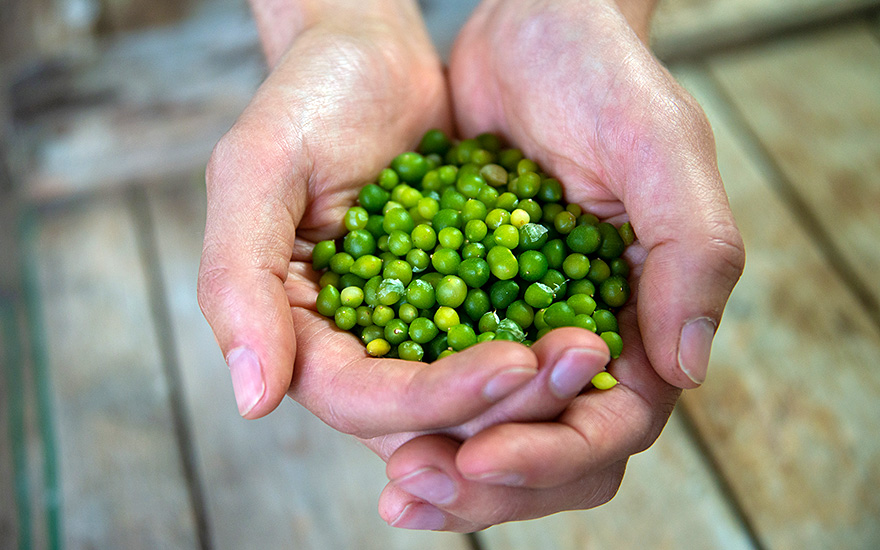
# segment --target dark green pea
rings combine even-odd
[[[390,321],[394,319],[395,315],[393,308],[385,305],[377,305],[373,311],[372,320],[373,324],[380,327],[385,327]]]
[[[421,344],[427,343],[433,340],[438,334],[439,330],[431,319],[420,317],[411,322],[409,326],[409,337],[414,341]]]
[[[335,325],[342,330],[350,330],[357,324],[357,315],[354,308],[347,306],[341,306],[336,311],[334,315]]]
[[[513,148],[501,150],[498,160],[498,163],[508,171],[515,171],[520,160],[523,160],[523,153],[519,149]]]
[[[527,251],[528,250],[536,250],[540,249],[546,245],[548,240],[548,230],[544,225],[533,223],[526,223],[520,228],[519,233],[520,238],[519,243],[519,250]]]
[[[566,239],[566,243],[573,252],[584,254],[590,254],[594,252],[599,248],[601,240],[601,234],[597,226],[590,225],[577,225],[568,235]]]
[[[551,288],[555,296],[564,296],[567,288],[567,280],[564,274],[554,269],[548,269],[547,273],[538,281]]]
[[[611,311],[604,309],[597,309],[592,315],[592,317],[596,323],[597,327],[597,332],[601,333],[604,332],[618,332],[619,328],[617,319]]]
[[[448,275],[442,278],[437,285],[435,294],[437,303],[442,306],[446,306],[452,308],[458,308],[464,301],[467,295],[467,284],[460,277],[453,275]]]
[[[522,328],[513,320],[506,318],[500,321],[495,332],[497,338],[495,339],[522,342],[525,340],[525,334]]]
[[[381,235],[376,243],[378,250],[384,252],[389,252],[389,235]]]
[[[330,257],[329,266],[332,271],[340,275],[343,275],[350,272],[355,260],[348,252],[339,252]]]
[[[516,171],[519,176],[527,172],[540,172],[540,168],[535,161],[529,159],[523,158],[517,163],[517,167]]]
[[[465,139],[453,146],[447,154],[446,157],[448,163],[462,165],[468,163],[473,152],[480,148],[479,142],[474,139]]]
[[[541,252],[543,253],[547,260],[549,268],[555,269],[559,269],[562,267],[566,254],[566,247],[564,242],[558,238],[551,240],[541,247]]]
[[[496,134],[487,132],[479,134],[475,139],[481,148],[494,153],[500,153],[503,144],[500,137]]]
[[[613,331],[606,331],[599,334],[600,337],[608,346],[612,360],[619,357],[622,352],[623,347],[623,343],[622,339],[618,333]]]
[[[360,205],[370,213],[375,214],[381,212],[384,206],[390,198],[390,193],[378,185],[370,183],[364,186],[359,193],[358,198]]]
[[[414,220],[407,210],[403,208],[395,208],[384,214],[383,229],[389,236],[393,231],[398,230],[402,231],[406,233],[410,233],[414,230],[415,226]]]
[[[462,261],[458,270],[458,275],[470,288],[480,288],[488,282],[491,272],[488,262],[480,258],[469,258]]]
[[[555,295],[554,291],[549,286],[539,282],[536,282],[529,285],[526,289],[524,295],[524,301],[529,305],[537,309],[541,309],[549,307],[553,302]]]
[[[356,308],[357,325],[364,327],[372,325],[373,323],[372,319],[373,309],[365,305]]]
[[[563,263],[563,271],[570,279],[583,279],[589,271],[590,265],[590,261],[585,255],[578,253],[572,253],[567,256]]]
[[[398,345],[398,354],[401,359],[412,361],[421,361],[424,356],[424,348],[418,343],[411,340],[407,340]]]
[[[561,201],[563,195],[561,183],[558,180],[551,178],[547,178],[542,181],[537,196],[538,199],[546,203],[555,203]]]
[[[529,199],[537,195],[542,183],[539,175],[534,172],[528,171],[520,174],[517,181],[516,194],[519,199]]]
[[[606,262],[600,258],[594,258],[590,264],[590,268],[586,277],[596,285],[599,285],[611,276],[611,272],[610,268]]]
[[[436,290],[437,283],[443,278],[444,274],[434,271],[425,274],[420,277],[420,280],[427,282],[432,285],[432,287]]]
[[[425,155],[434,153],[441,155],[445,155],[448,150],[452,147],[452,143],[445,133],[441,130],[437,129],[431,129],[424,134],[418,147],[419,152]]]
[[[333,286],[337,286],[337,288],[345,289],[351,287],[357,288],[362,291],[364,285],[366,280],[350,272],[339,277],[339,284]],[[351,305],[349,304],[343,304],[346,305]]]
[[[588,315],[592,315],[596,309],[597,305],[593,298],[585,294],[576,294],[569,297],[566,301],[578,315],[583,314]]]
[[[608,306],[615,307],[621,307],[626,303],[630,296],[631,291],[628,283],[625,278],[618,275],[612,275],[601,283],[599,287],[599,293],[601,298]]]
[[[399,259],[393,254],[389,252],[383,252],[379,255],[379,259],[382,260],[384,266],[391,262]]]
[[[414,279],[408,286],[406,292],[406,298],[407,302],[421,309],[431,309],[436,303],[434,286],[430,283],[422,279]]]
[[[476,242],[466,244],[462,250],[462,259],[466,259],[477,258],[484,259],[486,255],[486,247],[482,243]]]
[[[423,250],[416,248],[414,248],[407,253],[406,260],[412,267],[413,273],[419,273],[430,267],[430,256]]]
[[[628,278],[630,274],[630,267],[628,262],[623,257],[613,259],[609,262],[609,266],[611,270],[612,275],[616,275],[620,276],[624,278]]]
[[[579,204],[569,204],[564,208],[576,218],[582,215],[583,211]]]
[[[369,218],[365,229],[372,235],[374,239],[378,240],[381,236],[386,234],[383,228],[384,216],[379,214],[372,214]]]
[[[576,217],[571,212],[565,211],[560,212],[554,217],[553,224],[558,233],[565,235],[569,234],[573,230],[576,225]]]
[[[457,250],[464,244],[464,235],[459,228],[451,227],[446,227],[438,232],[438,241],[442,247]]]
[[[576,294],[584,294],[591,297],[595,296],[595,285],[587,279],[579,279],[581,280],[570,281],[567,286],[567,296],[572,296]]]
[[[361,339],[364,344],[368,344],[374,340],[383,339],[384,335],[384,328],[376,325],[372,325],[364,328],[361,334]]]
[[[595,333],[597,329],[595,322],[590,315],[584,314],[577,314],[575,318],[575,322],[574,326],[588,330]]]
[[[505,309],[518,298],[520,289],[519,284],[512,280],[502,280],[494,283],[490,288],[489,295],[492,306],[497,309]]]
[[[369,279],[379,274],[382,270],[383,262],[378,257],[371,255],[364,255],[357,259],[352,266],[350,272],[363,279]]]
[[[406,152],[397,156],[391,163],[391,168],[400,175],[400,179],[408,183],[419,183],[429,169],[428,163],[424,156],[415,152]]]
[[[440,248],[434,252],[431,259],[432,265],[437,272],[446,275],[455,274],[457,273],[461,262],[461,258],[456,250],[445,248]]]
[[[554,219],[560,212],[564,211],[564,207],[558,203],[548,203],[543,206],[542,210],[542,214],[541,221],[545,224],[549,226],[553,226]]]
[[[319,288],[323,288],[326,286],[331,285],[341,289],[342,285],[340,283],[341,278],[340,275],[332,271],[327,271],[320,276],[319,283]]]
[[[422,344],[425,352],[424,360],[430,362],[438,359],[442,353],[448,349],[448,343],[446,334],[441,332],[433,339],[428,342],[427,345]]]
[[[486,259],[488,261],[492,274],[500,280],[504,280],[511,279],[517,275],[519,271],[518,261],[509,248],[502,246],[494,246],[488,251]]]
[[[459,324],[448,329],[447,338],[448,344],[456,351],[460,351],[477,343],[477,338],[473,328],[465,324]]]
[[[506,317],[514,321],[523,329],[527,329],[532,325],[534,318],[534,311],[533,307],[523,300],[517,300],[508,307],[506,313]]]
[[[355,259],[365,255],[373,255],[376,251],[376,240],[370,232],[362,229],[349,232],[345,237],[343,241],[343,249]]]
[[[464,310],[470,319],[477,320],[491,308],[490,300],[486,292],[478,288],[473,288],[468,291],[468,293],[463,305]]]
[[[597,253],[602,258],[606,260],[611,260],[620,257],[623,253],[626,246],[617,229],[611,223],[603,222],[598,225],[598,229],[602,237],[602,241]]]
[[[597,226],[600,222],[599,218],[593,214],[589,213],[582,213],[578,218],[578,225],[590,225]]]
[[[330,259],[336,252],[336,243],[332,240],[325,240],[317,243],[313,249],[312,256],[312,262],[314,270],[320,270],[329,266]]]
[[[544,321],[551,327],[573,326],[575,323],[575,311],[565,302],[556,302],[547,307],[543,317]]]
[[[460,229],[463,225],[461,214],[458,210],[443,208],[433,218],[432,223],[434,230],[438,232],[447,227],[452,227]]]
[[[543,318],[546,309],[539,309],[535,311],[533,324],[536,329],[541,330],[549,327]]]
[[[539,280],[546,275],[548,268],[548,263],[546,257],[541,252],[534,250],[527,250],[520,255],[519,260],[519,276],[524,280],[530,282],[534,282]]]
[[[336,311],[341,305],[341,299],[339,290],[336,287],[328,285],[320,290],[317,297],[316,304],[318,312],[327,317],[333,317]]]
[[[400,344],[408,339],[408,325],[400,319],[392,319],[384,328],[384,334],[385,338],[390,344],[395,345]]]

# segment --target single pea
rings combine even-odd
[[[426,224],[420,224],[414,228],[411,234],[411,239],[414,246],[422,250],[433,250],[437,243],[437,235],[434,228]]]
[[[478,258],[469,258],[462,261],[457,272],[459,277],[471,288],[480,288],[486,284],[490,278],[491,272],[489,265],[484,259]]]
[[[378,291],[383,279],[378,275],[371,278],[364,284],[364,301],[368,306],[373,307],[380,305],[378,297]]]
[[[401,281],[404,286],[409,284],[412,280],[412,267],[405,261],[397,259],[386,263],[383,272],[383,277],[386,279],[397,279]]]
[[[364,296],[363,289],[355,286],[344,287],[340,293],[341,305],[356,308],[363,303]]]
[[[407,184],[400,184],[395,186],[391,193],[391,199],[396,202],[400,203],[405,209],[409,210],[416,207],[420,199],[423,198],[421,192]]]
[[[599,293],[601,298],[608,306],[615,307],[621,307],[628,301],[631,292],[629,285],[625,278],[618,275],[612,275],[601,283],[599,287]]]
[[[379,213],[390,198],[390,193],[378,185],[370,183],[364,186],[359,193],[358,197],[358,201],[362,207],[372,214]]]
[[[438,329],[444,332],[448,331],[453,326],[460,324],[460,318],[458,312],[453,308],[445,306],[440,306],[435,313],[433,320]]]
[[[462,221],[465,228],[470,221],[479,220],[485,220],[488,210],[484,203],[475,199],[468,199],[461,211]]]
[[[407,302],[421,309],[431,309],[436,303],[434,287],[427,281],[420,279],[414,279],[408,286],[406,292],[406,298]]]
[[[391,168],[399,175],[401,180],[408,183],[415,183],[420,182],[429,169],[428,163],[424,156],[415,152],[405,152],[394,158],[391,163]]]
[[[509,223],[510,218],[510,214],[508,211],[501,208],[496,208],[487,213],[485,221],[488,228],[493,231],[502,225]]]
[[[424,348],[418,343],[411,340],[407,340],[398,345],[398,352],[401,359],[412,361],[421,361],[424,356]]]
[[[385,339],[392,345],[397,345],[407,340],[408,338],[408,325],[403,321],[398,318],[396,319],[392,319],[389,323],[385,325],[384,330]]]
[[[349,254],[355,259],[365,255],[374,254],[376,250],[376,239],[367,231],[362,229],[352,231],[347,234],[343,241],[343,248],[345,252]]]
[[[336,311],[334,315],[334,320],[337,327],[343,330],[350,330],[357,324],[357,315],[354,308],[346,306],[341,306]]]
[[[383,226],[384,231],[389,234],[396,230],[399,230],[410,234],[414,229],[415,225],[414,221],[408,211],[403,208],[396,208],[391,210],[384,215]]]
[[[617,319],[611,311],[604,309],[597,309],[592,315],[593,318],[597,326],[597,332],[601,333],[604,332],[618,332],[619,328]]]
[[[492,284],[489,293],[491,303],[494,308],[499,309],[505,309],[519,297],[520,285],[515,280],[501,280]]]
[[[433,218],[432,223],[434,230],[438,232],[447,227],[454,227],[460,229],[463,225],[461,214],[458,210],[443,208]]]
[[[492,209],[496,207],[498,197],[500,195],[497,189],[489,186],[484,186],[480,191],[477,197],[477,199],[485,205],[487,209]]]
[[[390,168],[385,168],[381,170],[377,179],[377,184],[385,190],[389,191],[399,184],[399,177],[397,173]]]
[[[597,225],[602,238],[602,241],[597,253],[600,257],[606,260],[612,260],[621,256],[624,251],[626,246],[617,229],[610,223],[604,222]]]
[[[570,212],[576,218],[582,215],[583,212],[581,207],[577,204],[572,203],[565,206],[566,211]]]
[[[480,333],[477,337],[477,343],[483,343],[481,342],[491,341],[495,339],[495,333],[490,331],[491,332],[484,332]]]
[[[425,274],[420,277],[420,280],[427,282],[432,285],[436,292],[436,286],[443,277],[445,275],[439,272],[433,271]]]
[[[389,252],[382,252],[378,257],[383,263],[385,265],[391,262],[398,260],[398,258],[393,254]]]
[[[556,203],[548,203],[543,205],[542,210],[542,214],[541,221],[545,224],[549,226],[553,226],[554,220],[557,214],[565,210],[562,204]]]
[[[529,250],[522,253],[519,258],[519,276],[524,280],[530,282],[534,282],[544,277],[548,269],[548,263],[546,257],[540,252],[536,250]]]
[[[445,351],[449,349],[447,338],[445,332],[440,332],[435,338],[423,345],[425,353],[423,360],[427,362],[432,362],[440,358],[440,355]]]
[[[539,282],[534,282],[527,287],[524,294],[524,300],[526,303],[534,308],[541,309],[549,307],[553,302],[555,294],[549,286]]]
[[[470,161],[470,157],[473,152],[480,148],[479,142],[475,139],[464,139],[455,144],[446,155],[447,162],[460,165],[466,164]]]
[[[608,345],[611,358],[616,359],[622,352],[623,344],[622,339],[618,333],[613,331],[606,331],[599,334],[600,338]]]
[[[435,192],[443,187],[443,183],[441,179],[439,166],[438,168],[432,169],[427,172],[420,183],[420,187],[423,193]]]
[[[501,138],[496,134],[490,132],[478,134],[475,139],[481,148],[494,153],[499,153],[503,146]]]
[[[378,238],[376,242],[377,249],[380,251],[385,252],[389,251],[389,235],[384,234]]]
[[[566,243],[573,252],[584,254],[590,254],[594,252],[599,248],[601,240],[601,234],[597,226],[590,225],[578,225],[569,233],[566,239]]]
[[[590,315],[584,314],[577,314],[575,317],[574,326],[588,330],[595,333],[597,331],[597,327],[595,322]]]
[[[372,255],[364,255],[355,260],[350,270],[354,274],[364,279],[368,279],[377,275],[381,272],[383,263],[381,259]]]
[[[397,256],[405,256],[413,247],[412,240],[410,234],[400,230],[396,230],[386,237],[388,237],[388,251]]]
[[[446,349],[442,351],[441,351],[437,358],[442,359],[454,354],[455,352],[454,350],[450,349]]]
[[[591,296],[584,294],[575,294],[567,298],[566,302],[572,307],[576,314],[581,314],[592,315],[597,306],[595,301]]]
[[[486,181],[478,173],[476,174],[468,173],[462,174],[460,170],[456,183],[455,189],[464,196],[470,199],[473,199],[477,197],[481,188],[487,185]]]
[[[415,248],[406,253],[406,260],[412,267],[413,273],[421,273],[430,266],[430,256],[423,250]]]
[[[452,143],[443,131],[438,129],[431,129],[424,134],[420,142],[418,149],[420,153],[426,155],[434,153],[444,155],[452,147]]]
[[[503,340],[522,342],[525,340],[525,334],[521,327],[513,320],[506,318],[500,321],[495,332],[496,336],[496,339]]]
[[[466,244],[462,250],[462,254],[461,255],[463,260],[466,259],[477,258],[484,259],[486,255],[487,249],[481,242],[475,242]]]
[[[565,302],[555,302],[546,308],[544,315],[544,320],[549,326],[554,327],[573,326],[575,322],[575,311]]]
[[[546,178],[541,183],[537,196],[538,199],[546,203],[555,203],[561,201],[563,195],[561,183],[558,180],[551,178]]]
[[[365,305],[363,305],[356,308],[357,321],[357,325],[363,327],[369,326],[373,324],[372,319],[373,309]]]
[[[609,262],[609,265],[612,275],[620,276],[624,278],[628,278],[630,274],[630,267],[628,262],[623,257],[619,257],[614,259]]]
[[[512,320],[525,330],[531,326],[534,320],[534,308],[523,300],[517,300],[508,307],[506,313],[506,317]]]
[[[420,216],[426,220],[432,220],[439,211],[440,209],[439,201],[430,197],[423,197],[418,202],[416,207]]]
[[[436,271],[445,275],[455,274],[457,273],[461,262],[461,258],[456,250],[445,248],[439,248],[433,253],[431,260],[433,266]]]
[[[317,243],[313,249],[312,254],[312,262],[314,270],[319,270],[327,268],[333,255],[337,253],[335,240],[325,240]]]
[[[524,158],[521,150],[514,148],[510,148],[501,151],[499,155],[498,163],[508,171],[515,171],[519,161]]]
[[[366,225],[365,229],[372,235],[374,239],[378,240],[382,235],[386,234],[383,227],[384,216],[379,214],[371,214]]]
[[[582,213],[578,218],[578,225],[590,225],[597,226],[600,222],[599,218],[593,214],[589,213]]]
[[[324,272],[319,280],[319,288],[323,288],[329,285],[339,288],[343,286],[340,283],[341,278],[340,275],[332,271]]]
[[[525,225],[530,222],[530,217],[526,210],[520,208],[516,208],[511,212],[510,223],[518,229],[522,228]]]
[[[565,243],[559,239],[552,239],[541,247],[541,251],[547,259],[549,268],[558,269],[562,267],[566,254],[566,250]]]
[[[407,324],[412,322],[415,319],[419,317],[419,309],[415,305],[408,303],[404,303],[400,305],[398,312],[398,318]]]
[[[521,227],[519,232],[520,236],[519,247],[520,250],[536,250],[540,249],[546,245],[548,240],[549,231],[544,225],[533,223],[526,223]]]
[[[505,211],[509,213],[513,211],[518,205],[519,200],[516,194],[512,192],[505,192],[500,194],[496,202],[496,207]]]
[[[460,277],[453,275],[447,275],[437,284],[436,293],[436,300],[438,304],[452,308],[458,308],[464,301],[467,295],[467,284]]]
[[[377,293],[378,300],[380,304],[390,306],[397,303],[405,294],[405,287],[401,280],[395,279],[383,279],[380,284]]]
[[[423,317],[419,317],[411,322],[409,326],[409,337],[414,341],[421,344],[427,343],[433,340],[438,334],[439,330],[432,320]]]
[[[464,244],[464,236],[460,229],[453,227],[446,227],[438,232],[438,241],[442,247],[457,250]]]
[[[484,221],[480,219],[473,219],[466,222],[464,236],[471,242],[478,242],[485,238],[488,232],[488,229]]]
[[[505,247],[512,250],[516,248],[519,244],[519,230],[514,226],[510,224],[503,224],[493,231],[494,241],[496,245]]]
[[[535,311],[533,323],[534,327],[540,331],[541,330],[550,326],[544,321],[544,314],[547,309],[539,309]]]
[[[553,330],[553,327],[548,326],[542,329],[539,329],[535,336],[535,341],[539,340],[552,330]]]
[[[590,263],[590,268],[586,277],[596,285],[599,285],[611,276],[611,272],[610,268],[606,262],[600,258],[594,258]]]
[[[478,329],[481,333],[492,332],[496,330],[500,320],[497,314],[493,311],[488,311],[480,317],[478,324]]]
[[[572,296],[576,294],[584,294],[591,297],[595,296],[595,285],[587,279],[580,279],[568,283],[567,288],[567,296]]]
[[[541,185],[541,177],[536,173],[531,171],[527,171],[519,174],[516,193],[519,199],[529,199],[537,195]]]
[[[318,312],[327,317],[333,317],[336,311],[341,305],[340,291],[336,287],[328,285],[320,290],[317,297],[316,304]]]
[[[369,344],[369,342],[378,338],[383,338],[384,334],[384,328],[374,325],[370,325],[362,330],[360,338],[364,344]]]
[[[617,379],[612,375],[606,371],[599,372],[591,379],[591,383],[596,389],[603,390],[607,390],[612,388],[618,384]]]
[[[352,231],[365,228],[369,217],[367,210],[362,207],[355,206],[348,209],[344,217],[344,225],[348,231]]]
[[[491,305],[490,300],[487,293],[481,289],[477,288],[473,288],[468,291],[468,293],[463,305],[463,309],[469,318],[474,320],[478,320],[490,309]]]
[[[447,335],[448,343],[453,350],[460,351],[477,343],[477,339],[474,329],[465,324],[459,324],[449,328]]]
[[[560,297],[565,295],[567,287],[567,280],[564,274],[554,269],[548,269],[547,273],[538,281],[546,285],[553,291],[554,295]]]
[[[391,350],[391,346],[389,342],[382,338],[376,338],[367,343],[367,352],[372,356],[377,357],[381,357],[387,355]]]
[[[625,246],[629,246],[636,240],[636,236],[633,228],[630,222],[625,222],[618,228],[618,232]]]
[[[395,317],[395,313],[392,307],[384,305],[379,305],[374,308],[372,316],[372,323],[377,326],[384,327]]]
[[[528,172],[539,172],[540,168],[537,163],[529,159],[523,158],[517,164],[516,171],[518,175]]]
[[[497,164],[490,163],[483,166],[480,171],[480,174],[488,184],[494,187],[499,187],[506,184],[508,181],[508,174],[505,168]]]
[[[494,246],[487,252],[487,258],[492,274],[500,280],[506,280],[515,277],[519,271],[518,261],[509,248],[502,246]]]
[[[565,210],[556,214],[553,221],[554,227],[559,234],[565,235],[569,234],[573,230],[576,225],[576,217],[570,212]]]
[[[468,199],[465,195],[461,193],[454,187],[447,187],[442,192],[440,200],[440,208],[443,209],[454,210],[460,212]],[[462,173],[460,170],[458,177],[460,178]]]
[[[563,271],[566,275],[572,279],[583,279],[588,273],[590,265],[590,261],[585,255],[578,253],[572,253],[567,256],[562,265]]]

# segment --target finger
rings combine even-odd
[[[310,309],[293,308],[293,316],[299,344],[296,359],[297,368],[291,392],[292,397],[336,429],[363,438],[369,438],[388,433],[438,429],[460,424],[484,411],[534,378],[537,373],[537,358],[527,347],[511,342],[491,342],[465,350],[431,364],[395,359],[377,359],[367,355],[363,345],[353,334],[336,329],[326,319]]]
[[[253,105],[214,149],[206,174],[208,205],[204,245],[199,275],[199,302],[229,366],[239,412],[246,418],[256,418],[267,414],[279,404],[289,387],[296,347],[287,297],[284,287],[295,238],[295,225],[303,210],[306,197],[305,182],[294,179],[294,168],[281,140],[282,130],[262,113],[266,110]]]
[[[540,490],[502,486],[476,482],[463,478],[455,469],[455,456],[458,446],[456,442],[439,435],[429,435],[414,439],[400,448],[389,460],[386,471],[391,482],[380,498],[380,514],[397,527],[414,528],[428,523],[432,529],[460,532],[471,532],[500,523],[541,517],[564,510],[585,509],[603,504],[612,498],[620,485],[626,461],[622,461],[563,486]],[[440,523],[438,512],[442,513],[442,527],[437,527]]]

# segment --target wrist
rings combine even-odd
[[[320,26],[330,29],[334,32],[356,34],[391,32],[399,32],[408,39],[423,40],[430,44],[416,0],[359,0],[355,2],[348,0],[249,0],[256,23],[265,55],[270,66],[274,65],[300,34],[313,27]]]

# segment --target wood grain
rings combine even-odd
[[[41,217],[36,241],[28,244],[34,247],[39,275],[38,286],[41,294],[56,419],[61,489],[63,537],[64,545],[71,548],[192,548],[198,543],[168,406],[168,388],[159,363],[144,278],[131,216],[124,202],[109,198],[59,211],[49,210]]]
[[[350,548],[383,550],[412,548],[462,550],[468,548],[467,539],[459,535],[405,531],[387,527],[376,511],[377,498],[386,481],[383,462],[354,440],[335,432],[289,399],[265,419],[245,422],[237,413],[228,372],[216,342],[197,305],[195,286],[204,225],[204,193],[201,180],[191,185],[165,189],[154,189],[150,196],[161,260],[160,269],[166,284],[186,396],[207,501],[206,506],[216,548],[253,549],[291,547],[317,550]]]
[[[754,160],[754,145],[704,72],[682,68],[675,72],[703,104],[715,128],[720,168],[746,244],[748,259],[744,275],[732,295],[713,350],[709,379],[700,391],[687,393],[684,402],[766,548],[819,548],[856,549],[876,547],[880,539],[880,493],[880,441],[875,435],[880,427],[877,404],[880,400],[880,332],[795,218],[790,209],[773,190],[774,173]],[[793,87],[810,85],[799,81],[776,66],[773,77]],[[846,70],[844,59],[834,65]],[[799,125],[789,118],[784,124]],[[808,80],[814,72],[801,75]]]

